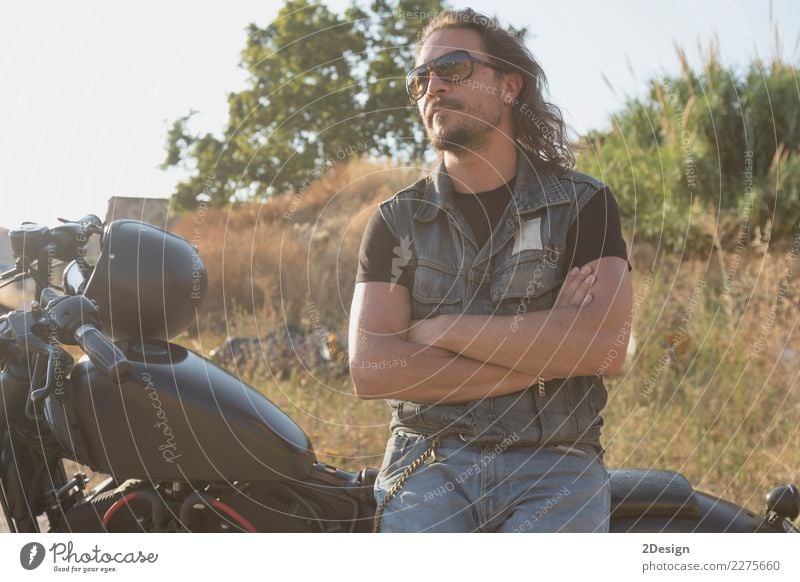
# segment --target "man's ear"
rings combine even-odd
[[[501,93],[504,104],[509,105],[513,104],[517,99],[522,89],[523,83],[523,79],[521,74],[517,72],[504,72],[502,75],[501,87],[502,91]]]

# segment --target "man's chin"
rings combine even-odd
[[[449,118],[451,111],[446,109],[442,109],[435,111],[431,117],[432,122],[440,121],[440,123],[444,120]]]
[[[437,138],[432,141],[433,146],[437,151],[446,152],[468,152],[473,150],[465,144],[444,139]]]
[[[469,151],[473,151],[477,143],[476,136],[462,130],[453,130],[449,131],[444,131],[434,132],[429,136],[433,147],[439,151],[458,152]]]
[[[452,125],[446,117],[446,115],[440,115],[438,111],[431,118],[431,122],[429,127],[431,133],[436,134],[446,133],[448,130],[452,131]]]

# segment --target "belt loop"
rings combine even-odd
[[[417,422],[424,426],[425,424],[425,420],[424,411],[427,405],[421,404],[414,404],[414,414]]]

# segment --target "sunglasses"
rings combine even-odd
[[[412,103],[416,103],[427,91],[431,72],[448,82],[455,83],[469,78],[473,71],[473,64],[475,63],[491,67],[497,68],[494,64],[475,57],[465,50],[457,50],[443,55],[413,69],[406,75],[406,88]]]

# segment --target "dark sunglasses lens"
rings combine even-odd
[[[468,78],[472,71],[472,63],[467,54],[461,53],[457,53],[452,55],[446,55],[434,63],[433,68],[436,75],[450,82],[456,82]]]
[[[406,81],[406,88],[409,95],[415,101],[421,98],[427,89],[428,81],[428,71],[424,66],[411,71],[408,75]]]
[[[468,53],[459,51],[445,55],[434,60],[426,66],[424,65],[413,69],[406,78],[406,89],[412,100],[417,101],[422,97],[427,89],[429,80],[428,67],[430,67],[437,76],[451,83],[458,82],[468,78],[472,73],[472,62]]]

